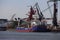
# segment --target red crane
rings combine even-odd
[[[30,9],[28,20],[27,18],[27,21],[31,21],[33,17],[31,16],[35,14],[35,10],[34,12],[32,5]]]

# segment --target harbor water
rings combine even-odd
[[[0,40],[60,40],[60,33],[54,32],[38,32],[40,33],[34,32],[12,32],[4,31],[0,31]]]

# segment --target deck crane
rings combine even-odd
[[[39,17],[40,22],[44,17],[39,7],[38,3],[37,3],[33,6],[35,6]]]
[[[57,21],[57,14],[58,10],[57,1],[60,1],[60,0],[51,0],[48,2],[54,2],[54,8],[53,19],[52,23],[54,24],[52,25],[57,27],[58,26]]]
[[[40,20],[45,17],[43,16],[42,12],[44,12],[52,6],[54,5],[52,5],[42,11],[40,9],[38,3],[37,3],[32,7],[31,5],[30,12],[28,13],[31,13],[27,16],[29,16],[27,20],[31,20],[32,19],[32,15],[34,15],[36,13],[34,9],[37,9],[36,10],[37,12],[40,18],[39,17]],[[44,18],[47,20],[53,19],[51,18]],[[37,8],[35,8],[35,7],[36,7]]]
[[[37,11],[38,14],[40,18],[39,17],[40,20],[44,18],[43,11],[44,12],[48,9],[49,9],[50,13],[51,13],[51,17],[52,17],[52,13],[50,9],[50,7],[54,6],[53,5],[49,6],[48,4],[48,8],[45,8],[47,9],[45,9],[41,11],[37,2],[33,7],[36,7]],[[51,20],[52,18],[45,18],[47,20]]]
[[[27,21],[31,21],[33,17],[31,16],[35,14],[34,10],[33,10],[32,6],[31,6],[29,14],[29,16],[27,20]]]

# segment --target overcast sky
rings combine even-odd
[[[47,1],[49,0],[0,0],[0,18],[5,18],[10,19],[14,13],[15,15],[16,13],[15,17],[18,17],[23,18],[27,17],[26,13],[27,15],[30,7],[28,6],[33,6],[37,1],[39,5],[41,10],[42,11],[47,8],[48,8]],[[51,15],[49,9],[47,10],[44,12],[43,11],[44,17],[51,17]],[[59,15],[60,11],[60,2],[58,2],[58,12],[57,16],[58,14],[58,19],[60,19],[60,16],[59,18],[60,14]],[[53,5],[51,8],[52,13],[53,15]],[[49,5],[52,5],[53,3],[54,2],[50,2]]]

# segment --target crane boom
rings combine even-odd
[[[11,22],[12,21],[14,17],[16,14],[13,14],[11,18]]]
[[[39,14],[39,19],[40,21],[44,18],[42,13],[39,7],[38,3],[35,4],[37,10],[38,16]]]

